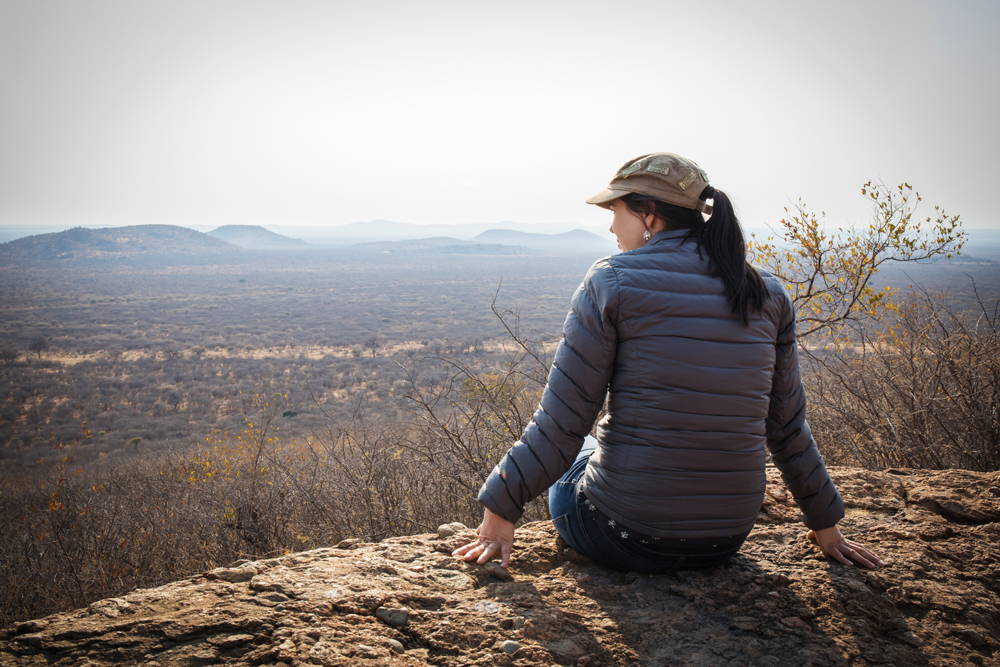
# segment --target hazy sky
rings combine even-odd
[[[859,187],[870,178],[913,183],[930,203],[962,215],[968,227],[1000,227],[1000,3],[990,0],[839,2],[405,2],[161,0],[0,0],[0,224],[340,224],[375,218],[417,223],[610,221],[608,212],[583,204],[630,157],[653,151],[674,151],[698,161],[716,186],[730,192],[746,225],[776,222],[784,205],[800,196],[835,222],[862,222],[868,212]]]

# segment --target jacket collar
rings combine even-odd
[[[649,247],[655,245],[676,243],[682,241],[684,236],[690,231],[686,229],[680,229],[678,230],[663,230],[652,237],[643,247]]]

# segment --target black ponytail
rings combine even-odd
[[[666,221],[669,229],[688,229],[685,239],[695,240],[698,245],[699,255],[703,250],[707,254],[713,274],[723,280],[731,311],[748,324],[750,312],[761,312],[768,296],[768,290],[760,274],[746,259],[746,244],[740,224],[730,201],[725,193],[708,185],[701,195],[701,200],[713,199],[712,213],[707,222],[700,212],[661,201],[645,195],[630,194],[621,198],[628,208],[643,215],[650,213]]]

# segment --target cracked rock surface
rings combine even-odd
[[[716,569],[654,576],[606,570],[564,546],[548,521],[521,526],[509,572],[462,562],[448,554],[475,536],[470,529],[452,523],[440,533],[388,539],[376,544],[348,541],[332,547],[215,570],[167,585],[93,603],[87,608],[26,622],[0,631],[0,666],[184,665],[652,665],[727,666],[1000,665],[1000,473],[895,470],[880,472],[832,467],[831,472],[849,507],[844,532],[874,549],[889,565],[873,572],[826,562],[806,539],[798,511],[774,470],[768,470],[768,492],[755,530],[738,556]]]

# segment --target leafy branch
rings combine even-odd
[[[921,197],[907,182],[891,188],[878,181],[869,181],[860,190],[872,203],[871,221],[866,228],[838,228],[836,232],[827,232],[822,223],[826,213],[813,214],[800,199],[779,223],[780,242],[773,235],[763,241],[751,240],[748,249],[755,262],[780,280],[789,291],[797,311],[801,338],[824,331],[835,335],[842,325],[887,311],[895,311],[892,288],[875,289],[870,282],[885,262],[918,262],[959,253],[968,235],[962,230],[959,215],[950,216],[935,205],[934,214],[921,221],[914,216]]]

